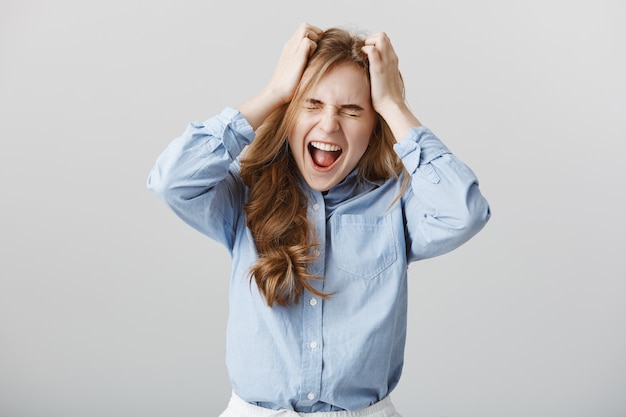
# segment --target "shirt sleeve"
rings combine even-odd
[[[218,115],[203,123],[191,122],[183,135],[172,141],[159,156],[148,177],[147,186],[152,190],[183,220],[198,231],[222,243],[232,250],[236,222],[242,214],[245,187],[239,175],[239,164],[237,158],[247,144],[253,142],[254,130],[237,110],[228,107]]]
[[[479,184],[475,174],[469,167],[453,155],[443,143],[427,127],[422,126],[412,129],[407,137],[397,143],[394,147],[411,177],[409,188],[402,198],[406,220],[407,246],[409,262],[436,256],[446,253],[460,246],[481,230],[490,218],[490,209],[487,201],[479,190]]]

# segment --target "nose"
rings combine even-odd
[[[334,108],[328,105],[320,115],[320,119],[318,123],[319,127],[326,133],[331,133],[336,131],[339,129],[339,125],[338,116]]]

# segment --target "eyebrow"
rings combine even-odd
[[[364,108],[357,104],[344,104],[339,106],[338,105],[338,109],[343,110],[347,110],[360,112],[365,110]],[[312,98],[309,98],[305,100],[306,102],[312,105],[319,106],[323,106],[326,104],[320,100]]]

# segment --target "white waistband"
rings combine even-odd
[[[351,411],[319,412],[307,413],[301,413],[290,410],[275,410],[261,407],[248,403],[242,399],[233,392],[227,408],[220,417],[400,417],[392,403],[389,396],[382,400],[372,405],[359,410]]]

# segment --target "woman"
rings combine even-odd
[[[431,131],[422,125],[405,104],[403,80],[398,69],[398,59],[387,35],[381,32],[363,38],[339,29],[325,30],[303,23],[284,47],[272,79],[261,92],[235,109],[229,108],[204,123],[194,123],[160,155],[147,183],[189,225],[227,246],[233,259],[227,339],[227,364],[234,394],[223,416],[272,415],[277,410],[293,410],[300,413],[351,411],[349,415],[395,415],[388,395],[398,383],[403,365],[407,312],[407,267],[410,262],[443,254],[463,244],[485,226],[490,212],[473,172],[456,158]]]

